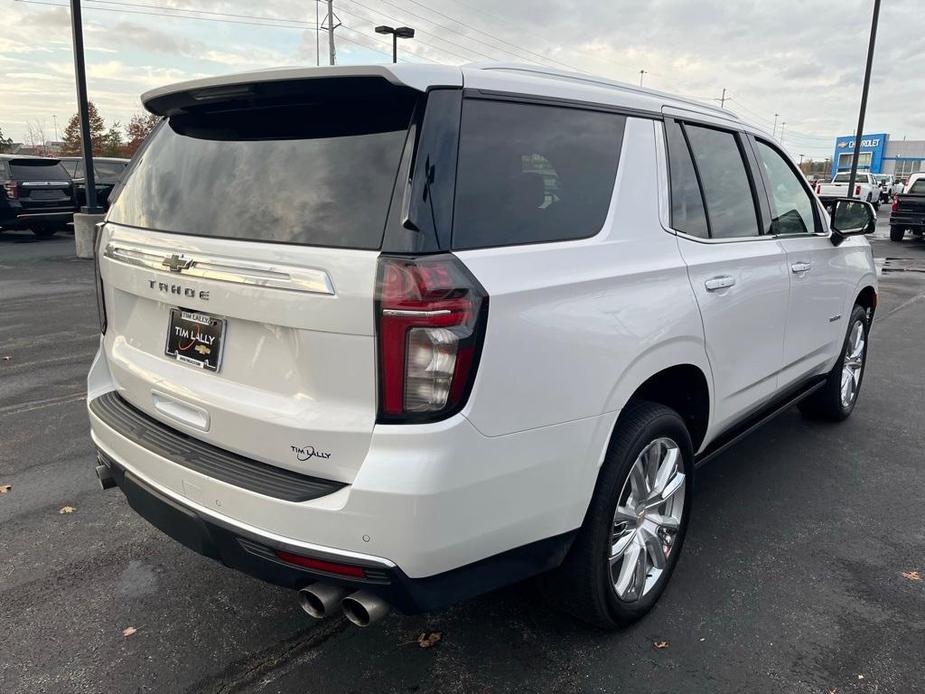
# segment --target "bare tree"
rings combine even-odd
[[[42,156],[47,156],[46,138],[44,128],[44,122],[37,119],[35,119],[26,123],[26,140],[33,152]]]

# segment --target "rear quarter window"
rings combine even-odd
[[[589,237],[599,232],[607,215],[621,150],[626,117],[622,115],[564,107],[479,99],[465,99],[462,112],[452,242],[453,249],[466,249],[567,240]]]

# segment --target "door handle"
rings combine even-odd
[[[735,280],[732,276],[726,275],[721,276],[714,277],[705,281],[705,286],[708,291],[714,291],[735,286]]]
[[[812,268],[812,264],[808,262],[796,262],[791,265],[792,272],[797,274],[802,273],[809,272]]]

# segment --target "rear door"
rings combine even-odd
[[[162,124],[130,168],[110,210],[101,243],[101,271],[108,321],[104,345],[114,381],[125,400],[169,425],[228,450],[291,470],[351,482],[367,451],[376,417],[376,358],[373,305],[377,258],[415,99],[403,93],[390,98],[229,109],[174,116]]]
[[[776,393],[782,357],[788,293],[788,278],[785,252],[773,237],[763,233],[766,215],[755,192],[743,138],[739,133],[701,124],[681,123],[666,119],[672,199],[672,225],[679,233],[678,242],[702,316],[708,357],[714,374],[715,424],[718,431],[759,406]]]
[[[771,212],[771,230],[787,253],[790,287],[787,327],[784,346],[783,368],[779,382],[782,388],[820,371],[839,349],[848,317],[842,315],[851,288],[850,279],[856,274],[846,266],[846,256],[833,245],[821,217],[818,206],[790,161],[772,142],[756,138],[753,142],[759,172],[768,195]]]

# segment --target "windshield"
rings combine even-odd
[[[109,215],[110,221],[161,231],[229,238],[364,249],[379,249],[413,103],[408,96],[395,96],[374,101],[325,102],[216,112],[211,114],[174,116],[161,124],[129,172]]]

